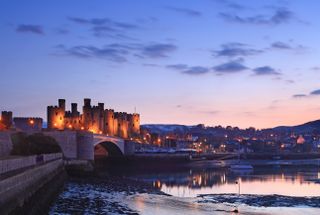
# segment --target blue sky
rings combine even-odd
[[[66,98],[68,102],[78,102],[81,106],[83,97],[91,97],[94,102],[105,102],[107,107],[120,111],[134,112],[134,106],[141,115],[142,123],[168,123],[191,124],[204,123],[208,125],[229,125],[243,127],[255,126],[261,128],[279,125],[293,125],[320,118],[320,86],[319,82],[320,74],[319,52],[320,24],[318,17],[320,3],[316,0],[301,1],[207,0],[162,1],[150,0],[67,0],[44,1],[38,0],[21,1],[13,0],[0,0],[0,30],[1,34],[0,65],[1,76],[0,83],[0,110],[13,110],[15,116],[39,116],[45,118],[46,105],[55,104],[58,98]]]

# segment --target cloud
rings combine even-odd
[[[277,41],[279,42],[275,42],[271,44],[272,49],[273,48],[280,49],[292,49],[292,47],[288,44],[281,42]]]
[[[312,96],[319,96],[320,94],[320,89],[318,89],[313,91],[312,91],[308,94],[310,95],[304,94],[297,94],[293,95],[293,98],[306,98]]]
[[[167,9],[178,13],[192,17],[198,17],[202,16],[202,13],[198,11],[190,9],[184,8],[173,7],[167,6],[168,7],[164,7]]]
[[[269,46],[273,49],[284,50],[300,51],[304,51],[308,48],[302,45],[290,45],[290,44],[278,41],[273,43]]]
[[[103,26],[112,28],[127,29],[136,29],[140,28],[138,25],[129,23],[123,22],[114,21],[108,18],[98,18],[88,19],[76,17],[68,17],[68,20],[77,24],[88,25],[99,26]]]
[[[19,25],[16,29],[17,32],[22,33],[31,33],[39,35],[44,35],[44,31],[42,26],[38,25],[29,25],[21,24],[23,25]]]
[[[190,67],[187,69],[182,71],[183,74],[194,75],[200,75],[208,73],[210,71],[209,68],[200,66],[192,66],[194,67]]]
[[[296,94],[292,96],[294,97],[292,98],[303,98],[308,96],[305,94]]]
[[[243,24],[264,25],[277,25],[287,23],[293,20],[295,17],[294,13],[286,8],[276,8],[271,15],[268,16],[259,14],[259,15],[250,16],[246,17],[242,17],[235,14],[229,13],[220,13],[219,16],[224,19],[224,20],[229,22]]]
[[[166,68],[178,70],[183,70],[188,69],[188,65],[184,64],[175,64],[171,65],[167,65]]]
[[[248,69],[249,68],[243,65],[243,60],[239,59],[238,60],[234,60],[218,65],[214,67],[213,68],[214,71],[220,74],[224,74],[233,73],[241,72]]]
[[[110,46],[105,46],[101,48],[93,46],[83,46],[85,45],[79,46],[75,46],[68,48],[63,45],[60,45],[56,47],[64,52],[62,53],[64,54],[75,57],[82,58],[95,58],[104,59],[120,63],[125,62],[127,61],[126,56],[128,53],[128,51],[124,49],[118,48],[113,48]]]
[[[320,67],[316,66],[309,69],[312,69],[310,70],[316,71],[320,71]]]
[[[217,110],[209,111],[211,110],[207,111],[198,111],[201,113],[208,115],[216,115],[220,113],[220,111],[215,111]]]
[[[91,30],[92,31],[94,36],[101,37],[111,37],[121,39],[133,39],[128,36],[127,35],[127,31],[130,30],[135,30],[140,29],[140,25],[124,22],[120,22],[112,20],[108,18],[96,18],[88,19],[76,17],[68,17],[68,20],[74,23],[79,25],[88,26]]]
[[[241,43],[226,43],[228,44],[223,44],[221,45],[221,49],[213,52],[215,56],[222,57],[241,57],[246,56],[255,55],[259,54],[263,52],[262,50],[253,49],[248,47],[248,45]]]
[[[243,10],[247,9],[247,7],[243,5],[239,4],[229,0],[213,0],[214,2],[223,6],[229,9],[238,10]]]
[[[253,72],[256,73],[254,74],[259,76],[266,75],[280,75],[282,74],[278,72],[273,68],[269,66],[265,66],[261,67],[258,67],[254,69],[253,68]]]
[[[159,44],[155,44],[147,45],[142,47],[142,52],[141,54],[147,57],[154,58],[164,58],[168,57],[168,54],[174,52],[177,48],[176,46],[172,44],[158,43]]]
[[[310,95],[320,95],[320,89],[316,90],[315,90],[311,92],[310,91]]]
[[[64,55],[67,55],[80,58],[95,58],[104,59],[115,62],[119,63],[126,62],[128,57],[131,55],[136,57],[143,58],[167,58],[169,53],[170,53],[177,49],[176,45],[171,44],[155,43],[150,44],[132,43],[113,43],[111,44],[105,45],[101,47],[90,45],[80,45],[71,47],[67,47],[63,45],[59,45],[55,47]]]
[[[182,74],[191,75],[202,75],[210,72],[210,69],[208,67],[200,66],[189,66],[185,64],[175,64],[171,65],[167,65],[166,68],[176,70],[182,73]]]

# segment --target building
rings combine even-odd
[[[104,103],[100,103],[96,106],[91,106],[91,99],[85,97],[81,115],[78,111],[76,102],[71,104],[71,111],[66,111],[65,100],[60,98],[58,101],[58,106],[47,106],[48,129],[65,130],[65,129],[78,130],[83,130],[90,131],[97,134],[103,134],[111,136],[117,136],[125,139],[138,136],[140,133],[140,115],[136,113],[130,114],[125,113],[127,112],[116,112],[112,109],[104,109]]]
[[[41,131],[42,129],[43,120],[42,118],[34,117],[16,117],[13,119],[14,125],[17,131]]]

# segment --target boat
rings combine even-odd
[[[253,170],[253,166],[248,164],[233,164],[235,165],[231,165],[230,168],[232,170]]]

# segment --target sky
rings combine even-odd
[[[160,123],[193,125],[201,123],[211,126],[215,125],[266,128],[281,125],[295,125],[320,118],[320,66],[319,55],[320,21],[319,16],[320,2],[316,0],[259,1],[253,0],[191,0],[176,1],[164,0],[30,0],[26,1],[12,0],[0,0],[0,75],[0,110],[12,110],[15,116],[37,116],[46,119],[46,105],[56,105],[58,98],[66,98],[68,107],[72,101],[83,106],[83,98],[92,98],[92,103],[104,102],[106,107],[121,111],[141,113],[141,124]]]

